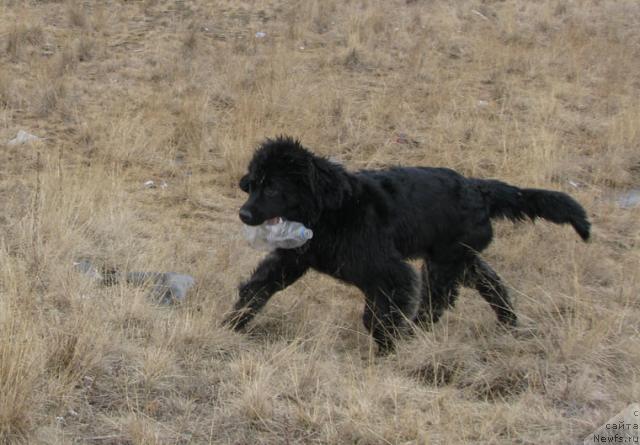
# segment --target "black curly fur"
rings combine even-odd
[[[502,217],[514,220],[543,218],[558,224],[570,223],[584,240],[588,240],[590,226],[583,208],[569,196],[561,192],[533,189],[520,189],[499,181],[465,178],[451,169],[422,167],[395,168],[349,172],[340,165],[313,154],[291,137],[267,139],[255,153],[239,186],[250,195],[239,213],[245,224],[257,225],[275,216],[301,222],[314,231],[313,239],[299,249],[276,249],[260,263],[250,279],[239,287],[239,299],[226,321],[237,329],[242,329],[266,303],[273,294],[293,283],[311,267],[361,289],[366,297],[363,321],[383,352],[390,349],[395,335],[406,327],[408,321],[427,324],[436,322],[446,308],[453,305],[460,284],[474,287],[491,306],[501,322],[512,325],[517,322],[508,294],[498,275],[477,255],[489,245],[492,238],[491,218]],[[424,258],[420,278],[411,266],[404,261],[408,258]]]

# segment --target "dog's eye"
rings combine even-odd
[[[265,187],[264,190],[264,194],[268,197],[274,197],[279,193],[278,189],[277,189],[273,187]]]
[[[251,188],[250,179],[248,175],[246,175],[241,178],[239,182],[239,186],[241,190],[247,193],[249,193]]]

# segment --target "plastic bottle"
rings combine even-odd
[[[313,237],[313,231],[307,228],[301,223],[293,221],[288,221],[281,218],[275,223],[266,222],[259,226],[244,226],[245,237],[251,246],[256,249],[270,251],[277,248],[290,249],[300,247]]]

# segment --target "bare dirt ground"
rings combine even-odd
[[[581,443],[582,438],[630,403],[640,401],[640,267],[639,208],[619,208],[612,196],[640,184],[640,2],[620,0],[295,1],[137,1],[63,2],[3,0],[0,9],[0,443],[180,444],[184,443],[479,444]],[[218,327],[235,297],[236,287],[261,257],[241,237],[237,210],[244,199],[236,184],[255,146],[265,137],[282,133],[300,137],[304,144],[353,168],[408,164],[451,167],[469,175],[498,178],[519,185],[568,191],[585,205],[594,224],[592,243],[582,244],[570,228],[544,224],[497,224],[497,239],[484,256],[508,281],[522,325],[512,332],[501,329],[487,303],[468,290],[434,330],[400,342],[397,354],[379,359],[360,322],[363,300],[358,291],[312,272],[273,299],[245,336]],[[176,307],[158,306],[140,289],[124,285],[101,288],[71,266],[78,257],[121,269],[175,271],[194,275],[198,284],[184,303]],[[44,139],[31,144],[6,145],[22,129]],[[143,188],[148,179],[167,187]]]

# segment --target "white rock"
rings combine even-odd
[[[265,38],[267,34],[264,32],[258,31],[257,33],[256,31],[255,37],[258,38]]]
[[[99,281],[103,279],[102,275],[91,263],[91,262],[85,259],[81,259],[83,260],[73,262],[73,266],[78,270],[83,273],[89,278],[93,280]],[[82,298],[88,298],[83,295]]]
[[[640,189],[632,189],[627,191],[618,197],[617,201],[620,207],[624,209],[629,209],[636,208],[640,207]]]
[[[41,140],[39,137],[22,130],[19,130],[15,138],[11,139],[8,143],[9,146],[21,145],[26,143],[33,142]]]

